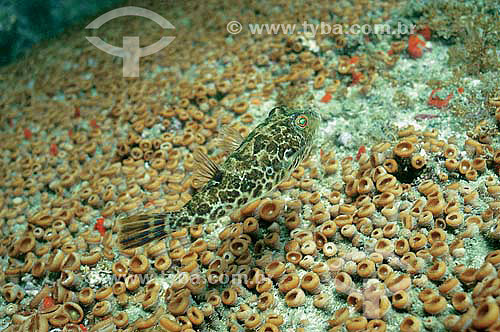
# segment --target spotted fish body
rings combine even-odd
[[[136,215],[121,220],[120,244],[125,248],[136,247],[167,236],[171,230],[179,226],[193,223],[202,223],[209,220],[214,220],[229,214],[233,210],[264,196],[275,188],[279,183],[288,178],[301,161],[310,153],[320,120],[318,113],[312,109],[291,109],[281,106],[273,109],[265,120],[255,128],[227,158],[219,167],[213,165],[214,170],[211,178],[180,211],[149,215]]]

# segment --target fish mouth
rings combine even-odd
[[[310,113],[313,118],[318,121],[321,121],[321,116],[317,111],[313,110],[312,109],[311,113]]]
[[[313,109],[311,109],[308,111],[308,115],[319,127],[319,123],[320,123],[322,119],[320,113]]]
[[[313,107],[309,107],[304,110],[306,114],[314,120],[321,121],[321,116],[317,109]]]

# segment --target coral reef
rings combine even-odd
[[[140,59],[140,78],[123,78],[120,60],[95,48],[84,38],[89,31],[73,29],[1,69],[0,122],[0,329],[7,331],[346,331],[499,330],[500,280],[500,139],[500,91],[493,78],[498,76],[494,2],[485,1],[478,4],[352,0],[332,3],[272,2],[229,3],[217,1],[177,3],[145,2],[140,4],[169,19],[176,28],[167,32],[145,18],[133,17],[111,20],[97,33],[110,44],[122,45],[122,36],[140,35],[141,45],[148,45],[169,33],[177,38],[164,50]],[[166,239],[135,249],[118,248],[118,220],[127,215],[176,211],[204,184],[193,177],[197,149],[204,151],[216,165],[221,163],[232,146],[221,144],[219,137],[232,132],[245,137],[276,104],[295,105],[315,103],[323,118],[315,149],[269,196],[250,203],[224,217],[174,230]],[[294,22],[356,24],[418,24],[415,34],[372,34],[250,33],[249,24]],[[464,7],[471,22],[484,21],[487,29],[475,28],[474,40],[465,40],[452,17]],[[239,20],[244,28],[240,34],[231,34],[226,27],[231,20]]]

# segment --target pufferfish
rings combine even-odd
[[[244,138],[235,130],[226,131],[223,138],[226,150],[231,152],[222,164],[218,165],[202,152],[196,151],[193,156],[198,167],[192,177],[205,183],[180,210],[172,212],[134,215],[119,220],[120,227],[119,242],[123,249],[138,247],[153,241],[163,239],[177,227],[195,223],[203,223],[209,220],[215,220],[229,214],[234,210],[265,196],[281,182],[289,177],[294,170],[310,153],[320,124],[320,117],[316,110],[310,107],[291,108],[283,106],[272,108],[267,118]]]

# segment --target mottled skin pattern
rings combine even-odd
[[[220,171],[200,189],[180,211],[171,213],[133,216],[122,220],[122,233],[120,237],[121,245],[126,248],[137,247],[154,240],[164,238],[173,228],[193,222],[202,223],[208,220],[214,220],[228,214],[233,210],[264,196],[272,190],[282,181],[289,177],[292,172],[311,150],[320,120],[319,116],[313,109],[291,109],[281,106],[273,109],[267,118],[252,131],[235,151],[231,153],[219,167]]]

